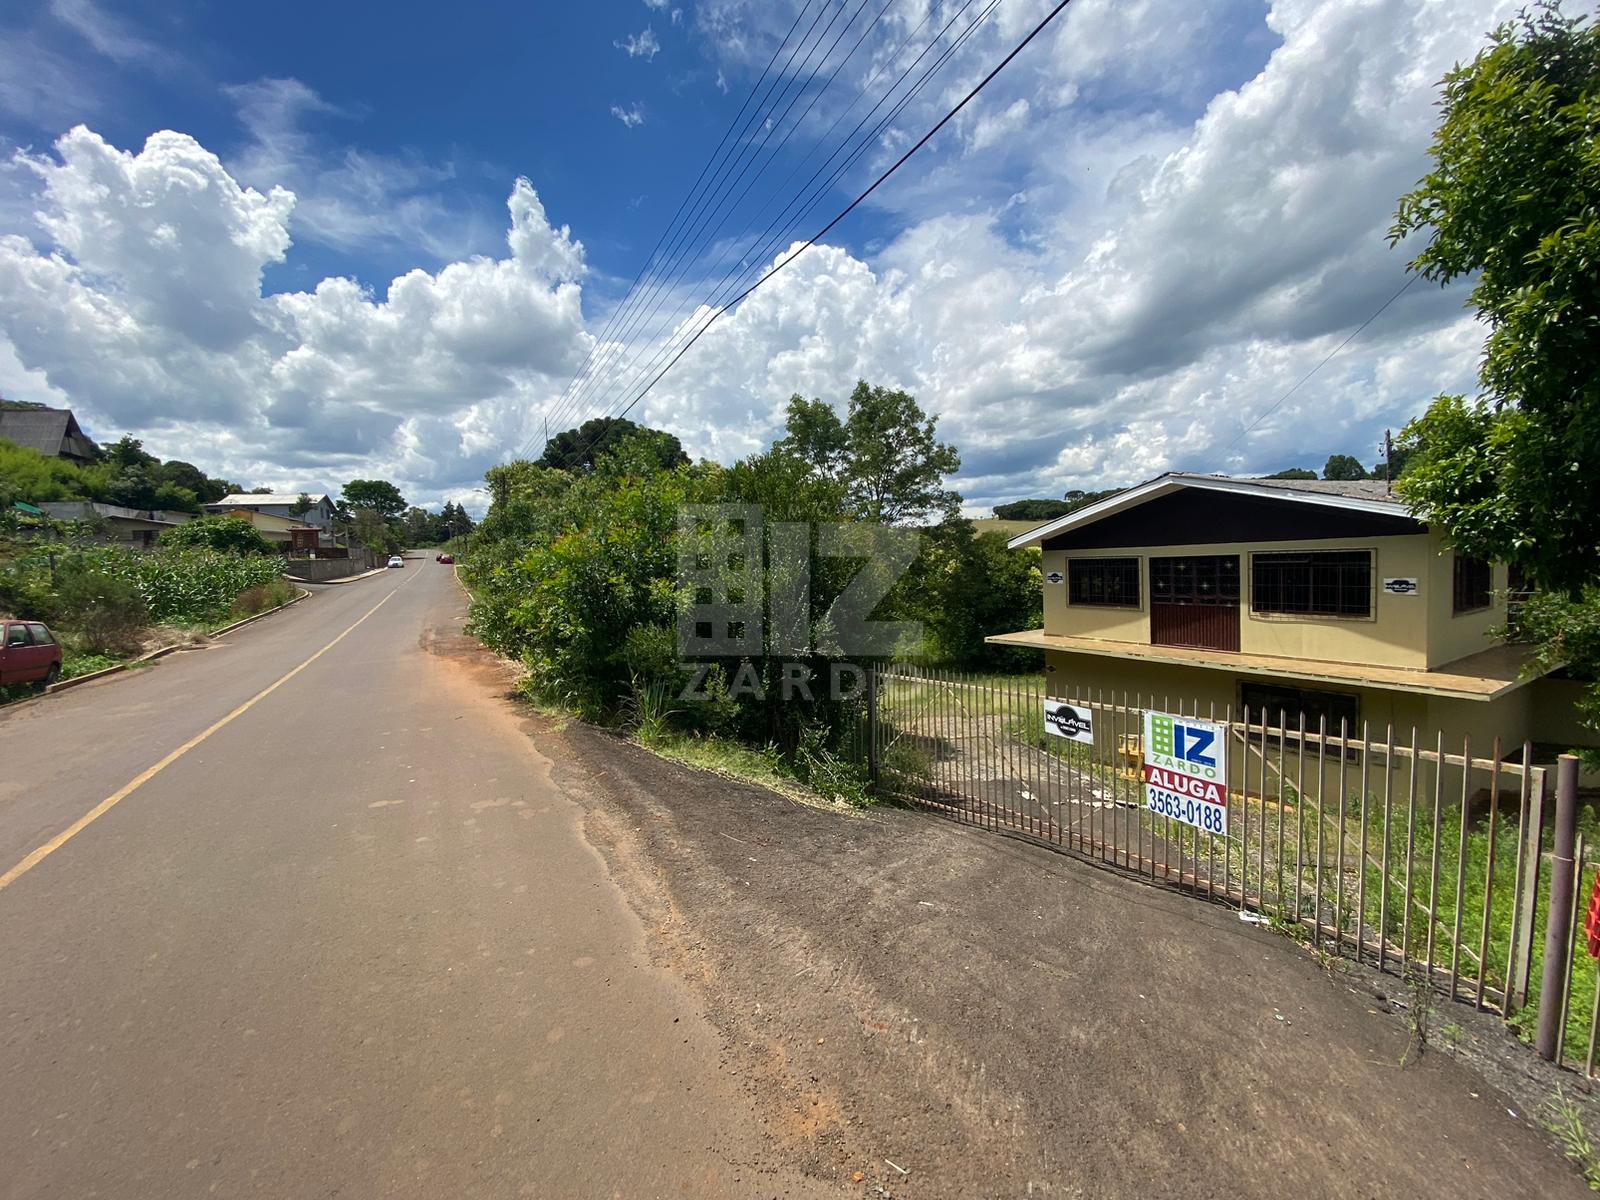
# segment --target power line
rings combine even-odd
[[[818,76],[829,57],[867,4],[863,0],[812,68],[812,60],[838,18],[848,6],[848,0],[843,0],[806,55],[799,75],[784,84],[762,124],[766,131],[747,153],[741,150],[738,170],[708,209],[704,208],[716,185],[715,178],[690,215],[690,223],[703,212],[705,216],[698,229],[682,228],[671,243],[663,269],[643,287],[635,301],[634,311],[618,333],[618,345],[576,388],[566,403],[569,411],[578,411],[619,359],[630,358],[636,338],[650,336],[650,321],[671,297],[668,275],[681,265],[687,265],[686,257],[703,245],[712,245],[753,185],[801,127],[816,99],[767,151],[775,133],[783,129],[800,98]],[[823,13],[821,9],[784,67],[785,73],[815,28]],[[749,177],[742,190],[728,202],[733,189]],[[759,106],[741,133],[741,137],[759,114]],[[843,65],[843,61],[829,78],[830,85]],[[681,302],[674,312],[674,317],[683,310]],[[859,48],[860,39],[845,60]],[[716,226],[705,231],[713,220]]]
[[[816,168],[801,188],[746,249],[744,254],[727,270],[700,305],[715,311],[738,286],[741,279],[758,272],[794,224],[806,217],[837,182],[951,58],[1001,1],[991,0],[978,16],[968,24],[881,119],[851,148],[852,140],[912,74],[976,0],[966,0],[869,110],[860,119],[838,147]],[[624,400],[638,381],[648,376],[688,333],[676,327],[686,311],[687,301],[680,301],[667,324],[675,332],[653,351],[645,350],[633,355],[614,380],[606,386],[602,413],[611,407],[613,394]],[[727,257],[727,248],[710,267],[713,274]],[[846,157],[830,170],[830,164],[847,150]],[[856,98],[856,102],[870,88],[870,82]],[[760,211],[766,212],[777,194]],[[817,184],[824,171],[829,175]]]
[[[1413,273],[1408,280],[1337,346],[1273,403],[1241,430],[1221,453],[1225,456],[1256,427],[1274,412],[1378,318],[1383,312],[1401,297],[1421,276]]]
[[[1060,0],[1046,16],[944,116],[863,191],[824,226],[740,293],[729,303],[716,311],[672,358],[616,416],[625,417],[694,345],[723,313],[730,311],[827,234],[892,176],[975,98],[1068,7],[1072,0]],[[589,445],[593,445],[597,438],[591,438]]]
[[[810,7],[811,0],[798,10],[794,21],[729,124],[715,148],[658,238],[620,304],[613,309],[601,333],[592,344],[586,357],[563,390],[563,396],[569,391],[594,359],[597,350],[606,344],[606,339],[627,302],[656,261],[656,257],[687,207],[696,196],[703,181],[716,164],[753,98],[761,91],[762,85]],[[523,447],[524,454],[532,441],[531,435]]]
[[[785,79],[798,54],[806,46],[828,6],[828,0],[822,0],[811,22],[782,65],[763,92],[759,78],[752,94],[761,93],[755,107],[740,126],[738,114],[730,128],[738,127],[731,146],[738,146],[715,168],[709,181],[696,199],[692,190],[679,211],[688,205],[689,213],[675,233],[670,226],[663,234],[664,250],[660,241],[657,246],[663,257],[662,266],[642,289],[638,286],[641,280],[647,278],[643,271],[621,304],[614,312],[607,326],[608,333],[614,322],[620,321],[624,324],[617,337],[625,340],[636,325],[644,301],[657,290],[657,280],[674,268],[688,247],[696,243],[699,233],[689,231],[706,210],[705,206],[732,165],[738,162],[737,172],[732,182],[737,183],[749,169],[752,159],[747,157],[750,147],[743,140],[759,117],[767,128],[767,133],[761,144],[763,148],[778,125],[771,120],[771,115],[787,94],[792,81]],[[590,378],[595,377],[607,364],[608,355],[613,360],[627,342],[623,340],[614,351],[603,335],[595,344],[600,351]],[[814,0],[806,0],[789,31],[763,73],[763,79],[768,75]],[[550,416],[556,416],[562,409],[573,410],[580,402],[582,393],[588,385],[588,381],[578,381],[575,376],[576,390],[564,396]],[[800,71],[804,72],[812,56],[838,15],[837,11],[807,54]],[[781,80],[784,80],[782,88],[769,111],[763,116],[762,110]],[[713,216],[720,208],[719,202],[710,212]],[[814,69],[806,79],[814,78],[817,73]],[[748,97],[745,105],[741,107],[741,115],[748,106]],[[786,142],[789,135],[786,134],[779,148]],[[653,250],[652,260],[657,254]],[[727,142],[727,134],[722,141]],[[704,228],[704,221],[699,228]],[[687,233],[689,240],[684,240]]]

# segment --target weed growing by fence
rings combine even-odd
[[[1558,1141],[1565,1157],[1579,1169],[1591,1191],[1600,1191],[1600,1160],[1583,1119],[1581,1109],[1558,1084],[1555,1094],[1538,1115],[1541,1123]]]

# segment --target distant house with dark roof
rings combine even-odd
[[[192,513],[165,510],[137,510],[107,503],[77,500],[70,501],[44,502],[36,508],[54,520],[69,522],[82,522],[94,528],[94,539],[102,543],[148,549],[155,546],[161,533],[195,519]]]
[[[71,410],[39,407],[5,407],[0,407],[0,438],[26,448],[82,466],[91,464],[97,457],[97,445],[84,434]]]

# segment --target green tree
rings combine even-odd
[[[1041,664],[1040,651],[990,645],[983,640],[991,634],[1037,628],[1042,625],[1043,584],[1039,549],[1008,550],[1006,535],[996,532],[975,535],[969,521],[957,520],[928,535],[928,543],[907,582],[906,601],[925,626],[932,642],[924,651],[934,661],[974,670],[1037,670]]]
[[[1121,489],[1114,488],[1102,490],[1086,490],[1076,489],[1068,490],[1064,495],[1064,501],[1069,513],[1093,504],[1117,494]]]
[[[953,446],[936,441],[937,419],[926,415],[908,392],[870,385],[861,380],[852,392],[844,421],[826,402],[793,397],[787,410],[786,435],[774,448],[805,461],[820,478],[842,484],[848,509],[861,520],[897,524],[953,517],[960,506],[960,495],[942,486],[946,476],[960,469],[960,457]]]
[[[170,460],[160,464],[159,476],[163,484],[192,493],[198,503],[213,503],[226,495],[228,485],[225,481],[209,477],[192,464],[179,460]]]
[[[775,444],[774,449],[790,454],[809,465],[822,478],[832,481],[842,481],[850,455],[847,430],[831,405],[821,400],[808,400],[797,394],[791,397],[786,414],[786,436]]]
[[[1600,198],[1600,35],[1581,18],[1567,18],[1556,4],[1542,4],[1496,30],[1475,60],[1452,71],[1443,81],[1442,118],[1431,148],[1433,168],[1400,203],[1392,239],[1426,238],[1411,267],[1431,282],[1474,278],[1470,302],[1489,329],[1480,370],[1481,400],[1442,397],[1403,433],[1403,444],[1415,454],[1397,488],[1422,519],[1441,529],[1462,553],[1519,564],[1530,581],[1577,599],[1600,572],[1600,489],[1593,484],[1600,453]]]
[[[1518,616],[1518,632],[1534,642],[1537,665],[1564,663],[1580,678],[1600,680],[1600,494],[1593,477],[1600,460],[1600,199],[1600,32],[1548,2],[1499,27],[1475,59],[1444,77],[1440,124],[1431,149],[1433,168],[1400,203],[1392,238],[1426,237],[1411,269],[1433,282],[1474,279],[1470,302],[1488,327],[1476,400],[1443,395],[1401,433],[1400,449],[1410,457],[1395,487],[1420,518],[1439,529],[1462,554],[1515,564],[1538,591]],[[1579,711],[1591,731],[1600,733],[1599,683]]]
[[[1391,468],[1393,479],[1398,479],[1405,473],[1413,452],[1407,445],[1394,444],[1389,457],[1374,464],[1371,473],[1371,479],[1386,480],[1391,478]]]
[[[1014,520],[1048,521],[1067,514],[1072,511],[1071,505],[1062,500],[1040,499],[1028,499],[995,506],[993,510],[997,519]]]
[[[648,429],[624,418],[600,417],[584,422],[580,427],[559,432],[548,441],[536,465],[566,470],[593,470],[599,459],[623,442],[644,435],[651,448],[650,453],[662,471],[689,462],[677,437],[664,431]]]
[[[342,490],[342,502],[349,510],[370,510],[386,518],[399,517],[407,509],[407,503],[396,485],[386,480],[365,480],[357,479],[346,483]]]
[[[0,507],[7,507],[19,500],[30,503],[75,500],[105,500],[114,469],[105,463],[84,467],[0,439]]]
[[[1303,468],[1290,468],[1262,477],[1273,480],[1287,480],[1298,481],[1315,480],[1319,477],[1314,470]]]
[[[159,460],[145,451],[142,440],[125,435],[117,441],[101,447],[101,454],[103,459],[122,469],[129,469],[153,467],[158,465]]]
[[[371,508],[354,508],[349,512],[348,535],[353,543],[380,554],[396,553],[404,548],[404,540],[400,532],[400,522],[391,520],[378,510]]]
[[[1368,474],[1360,461],[1351,455],[1343,454],[1331,454],[1324,467],[1322,476],[1323,480],[1342,481],[1354,481],[1368,479]]]
[[[314,503],[309,494],[304,491],[297,495],[296,499],[289,507],[288,511],[291,517],[297,520],[303,520],[305,514],[315,507]]]
[[[436,545],[446,540],[451,536],[447,529],[447,517],[453,506],[447,502],[442,513],[432,513],[419,506],[408,507],[403,519],[404,534],[407,545],[415,547]]]
[[[204,547],[233,554],[269,554],[275,551],[274,545],[260,533],[248,519],[236,516],[209,516],[198,518],[163,533],[159,541],[163,547]]]
[[[447,501],[440,515],[440,519],[442,526],[443,540],[465,536],[473,531],[474,522],[463,506]]]
[[[97,654],[122,654],[136,651],[149,622],[148,609],[135,582],[123,576],[97,569],[90,563],[75,558],[70,560],[56,573],[56,618],[71,630],[84,650]]]
[[[129,508],[143,510],[159,507],[156,496],[161,484],[158,470],[149,464],[120,467],[112,478],[107,491],[107,499],[112,503]]]

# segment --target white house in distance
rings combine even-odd
[[[296,515],[291,510],[296,506],[299,496],[267,493],[242,493],[224,497],[220,500],[204,506],[205,513],[219,515],[235,515],[245,512],[254,512],[317,527],[325,531],[331,530],[335,515],[335,505],[327,494],[308,494],[313,506],[303,514]]]

